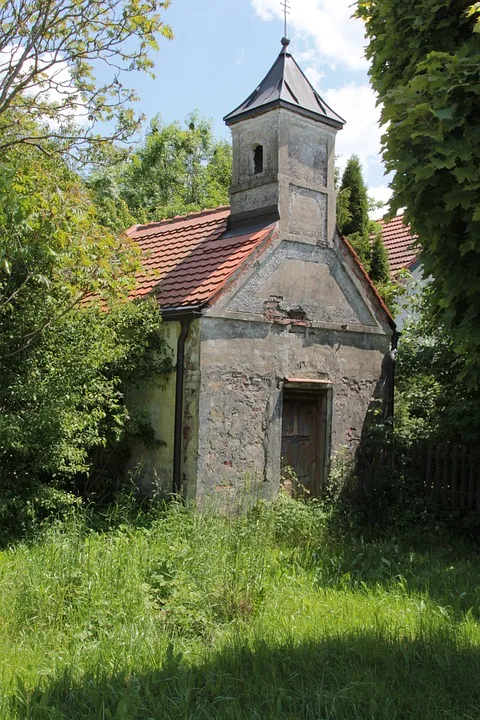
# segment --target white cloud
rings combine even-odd
[[[315,89],[319,87],[321,81],[324,77],[324,73],[320,71],[314,66],[309,66],[305,68],[304,72],[308,79]]]
[[[353,9],[352,0],[295,0],[291,4],[290,13],[288,17],[289,35],[305,44],[314,51],[319,61],[326,62],[332,69],[339,65],[353,70],[364,70],[368,66],[364,54],[365,43],[363,25],[361,21],[352,18]],[[263,20],[269,20],[283,17],[283,11],[278,0],[251,0],[252,6],[259,17]]]
[[[371,219],[376,220],[380,219],[387,209],[387,206],[392,194],[391,189],[387,185],[384,184],[368,188],[368,193],[377,203],[381,203],[381,207],[371,211],[369,214]]]
[[[336,146],[337,164],[342,172],[348,158],[353,154],[357,154],[362,164],[366,184],[379,188],[383,182],[384,168],[380,153],[381,136],[385,129],[380,127],[380,108],[376,107],[376,97],[368,81],[367,71],[368,65],[364,55],[366,45],[363,22],[352,18],[354,7],[353,0],[292,0],[288,18],[289,28],[294,55],[312,84],[333,109],[346,120],[346,125],[337,135]],[[251,0],[252,8],[262,20],[276,20],[281,30],[282,9],[280,0]],[[325,92],[325,75],[331,88]],[[335,76],[338,78],[338,87],[335,87]],[[336,70],[335,75],[325,70]]]
[[[35,97],[37,103],[51,105],[57,112],[57,118],[48,117],[48,121],[50,125],[56,126],[63,122],[72,120],[83,125],[86,121],[87,110],[73,81],[70,69],[65,61],[55,57],[52,53],[46,52],[38,59],[38,72],[33,79],[29,81],[24,90],[25,94]],[[16,83],[24,81],[34,67],[35,60],[32,52],[22,61],[24,50],[23,45],[7,45],[0,49],[0,83],[9,73],[12,67],[20,65],[20,71],[16,79]]]
[[[336,143],[337,163],[341,169],[352,154],[359,156],[367,183],[374,170],[381,166],[380,149],[380,140],[382,133],[379,123],[380,115],[380,110],[376,105],[376,98],[374,92],[368,84],[358,85],[351,83],[337,89],[330,89],[324,93],[325,100],[338,114],[346,120],[345,126],[337,135]]]

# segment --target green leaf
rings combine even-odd
[[[441,120],[445,120],[453,118],[457,109],[457,105],[455,105],[450,107],[434,111],[434,115]]]

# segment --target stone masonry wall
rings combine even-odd
[[[197,497],[201,502],[213,497],[222,506],[233,502],[248,489],[254,497],[268,497],[277,493],[280,476],[282,390],[284,378],[299,377],[331,381],[333,385],[333,408],[331,424],[331,449],[334,453],[342,444],[354,448],[358,442],[372,397],[382,392],[382,364],[389,347],[389,337],[381,333],[349,332],[333,331],[292,323],[285,325],[208,317],[202,318],[200,366],[201,370],[200,389]]]

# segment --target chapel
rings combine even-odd
[[[135,297],[155,296],[162,314],[164,330],[174,352],[176,369],[165,385],[142,392],[138,399],[148,413],[160,443],[156,449],[135,448],[133,462],[140,466],[141,485],[146,492],[180,493],[201,503],[213,498],[222,505],[250,492],[257,497],[273,497],[287,474],[312,497],[321,497],[333,455],[341,450],[354,454],[362,436],[372,402],[380,403],[385,414],[390,413],[393,382],[391,347],[396,325],[353,250],[336,228],[335,138],[345,122],[318,94],[293,58],[287,38],[282,39],[281,51],[268,73],[247,99],[223,118],[232,132],[233,160],[230,205],[132,228],[126,232],[143,249],[145,273],[139,274]]]

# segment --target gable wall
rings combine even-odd
[[[392,332],[378,306],[373,305],[364,285],[355,274],[358,269],[351,257],[342,255],[337,238],[332,248],[284,240],[271,247],[244,277],[202,317],[200,343],[200,389],[197,494],[199,501],[213,496],[220,505],[234,503],[245,494],[245,484],[254,485],[253,495],[270,496],[277,492],[280,476],[281,433],[283,387],[286,377],[330,382],[331,394],[330,450],[333,454],[345,445],[353,452],[358,444],[372,398],[387,395],[390,366],[389,350]]]

